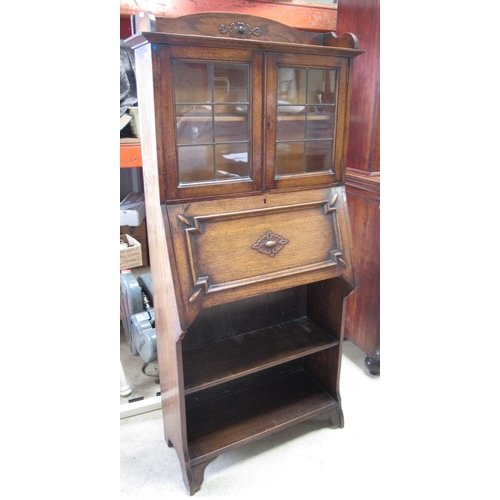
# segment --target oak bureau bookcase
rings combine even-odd
[[[352,244],[344,182],[349,120],[350,76],[354,57],[362,53],[353,34],[302,32],[270,20],[242,14],[206,13],[174,18],[155,18],[152,14],[142,13],[133,16],[134,33],[126,42],[135,49],[145,193],[155,311],[164,431],[166,440],[177,452],[187,490],[192,495],[201,488],[205,467],[221,453],[313,417],[326,415],[334,428],[344,426],[339,385],[346,297],[357,287],[352,261]]]

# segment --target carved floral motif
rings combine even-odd
[[[270,256],[270,257],[274,257],[289,241],[281,236],[270,231],[268,231],[251,247],[257,250]]]

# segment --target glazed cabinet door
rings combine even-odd
[[[268,189],[304,187],[314,187],[342,181],[342,168],[347,98],[348,60],[345,58],[277,53],[269,53],[266,60],[266,82],[267,86],[266,99],[266,165],[265,182]]]
[[[261,188],[262,72],[262,52],[235,49],[215,50],[209,48],[174,46],[158,46],[160,61],[160,116],[168,123],[163,123],[160,129],[163,152],[167,198],[171,200],[257,191]]]

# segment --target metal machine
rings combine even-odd
[[[126,338],[131,352],[134,356],[140,356],[145,363],[144,367],[157,359],[156,333],[155,326],[155,314],[153,305],[152,282],[151,273],[144,274],[136,278],[131,271],[122,271],[120,275],[120,308],[122,320]]]

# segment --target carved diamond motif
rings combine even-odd
[[[270,231],[268,231],[251,247],[257,250],[272,257],[274,257],[289,241],[281,236]]]

